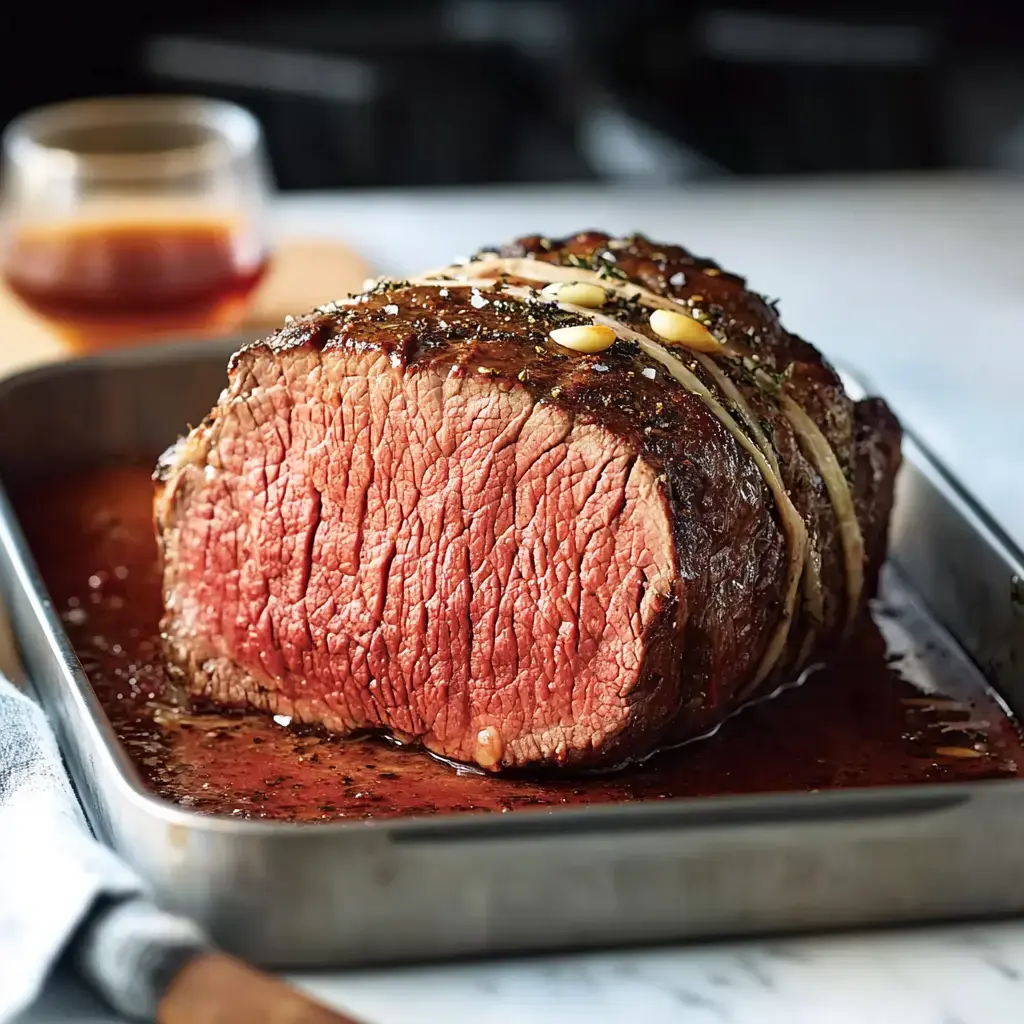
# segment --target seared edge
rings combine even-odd
[[[338,347],[384,352],[392,364],[412,374],[425,367],[456,374],[479,373],[528,390],[535,401],[555,403],[575,416],[592,419],[630,441],[655,470],[675,528],[680,587],[651,632],[650,663],[631,697],[645,710],[634,719],[656,739],[692,733],[713,722],[750,677],[781,604],[786,549],[773,500],[751,459],[700,401],[672,380],[632,345],[621,341],[594,357],[566,352],[549,339],[551,329],[588,321],[547,305],[510,298],[500,282],[492,288],[417,286],[383,280],[368,292],[296,320],[270,338],[246,347],[232,359],[230,393],[245,390],[247,362],[258,355],[279,357],[300,347],[323,355]],[[823,587],[823,622],[811,621],[803,608],[772,679],[792,670],[811,651],[826,651],[844,617],[842,560],[835,541],[835,514],[820,476],[804,454],[786,417],[755,375],[766,376],[810,414],[827,439],[850,484],[868,547],[870,576],[875,575],[883,553],[893,467],[898,456],[898,427],[878,402],[857,417],[833,370],[810,345],[782,330],[774,305],[747,290],[742,279],[675,247],[587,232],[557,244],[537,236],[524,239],[501,252],[595,270],[615,281],[629,280],[683,303],[721,339],[741,345],[752,355],[729,365],[729,376],[770,440],[790,494],[806,526]],[[175,480],[175,467],[203,461],[217,418],[217,410],[159,470],[164,481]],[[616,300],[613,316],[637,331],[649,332],[644,309]],[[172,527],[176,497],[172,486],[157,503],[161,532]],[[737,500],[745,505],[750,526],[743,537],[728,536],[727,522],[735,534]],[[717,393],[714,378],[694,359],[690,369]],[[621,753],[614,742],[599,754],[603,763],[614,763]],[[730,583],[745,580],[746,601],[730,592]],[[729,643],[708,642],[728,622]],[[633,750],[642,737],[630,735],[623,749]]]

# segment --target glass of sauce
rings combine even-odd
[[[28,306],[55,326],[72,350],[81,352],[170,336],[225,334],[239,326],[252,293],[266,271],[268,256],[265,216],[270,180],[259,123],[246,110],[226,102],[187,97],[130,97],[74,101],[30,112],[11,122],[2,137],[2,187],[0,191],[0,267],[8,287]]]

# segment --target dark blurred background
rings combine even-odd
[[[767,2],[689,4],[667,0],[349,0],[345,2],[230,0],[154,0],[148,4],[67,7],[23,3],[1,15],[4,60],[0,61],[0,123],[29,107],[75,96],[140,92],[194,92],[234,99],[252,109],[264,124],[279,186],[286,189],[602,179],[661,182],[733,174],[783,174],[978,167],[1024,168],[1024,5],[992,2],[793,3]]]

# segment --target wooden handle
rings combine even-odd
[[[260,972],[233,958],[219,953],[203,954],[189,962],[171,982],[158,1007],[157,1024],[359,1024],[353,1018],[342,1015],[312,1000],[278,980]]]
[[[4,676],[18,688],[24,689],[24,674],[18,653],[17,643],[15,639],[9,617],[5,607],[0,603],[0,675]]]

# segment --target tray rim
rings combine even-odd
[[[87,738],[108,787],[108,798],[124,801],[163,825],[202,832],[211,836],[300,837],[330,842],[340,835],[383,835],[398,841],[529,839],[548,833],[608,832],[627,826],[633,832],[683,827],[721,828],[870,818],[929,813],[961,806],[977,795],[1024,790],[1024,779],[993,779],[964,782],[683,797],[654,802],[594,804],[590,806],[523,808],[508,816],[468,812],[362,820],[299,822],[211,815],[179,806],[147,790],[98,700],[65,631],[30,550],[0,476],[0,540],[17,584],[28,601],[89,734],[74,741],[81,745]],[[0,380],[0,404],[10,391],[54,376],[75,376],[94,368],[187,362],[218,352],[228,359],[239,346],[239,338],[158,343],[108,351],[29,368]],[[913,432],[904,429],[902,457],[936,485],[1020,579],[1024,581],[1024,553],[987,511]],[[876,393],[862,374],[843,368],[842,375],[849,394],[857,399]],[[81,797],[92,826],[102,828],[91,799]]]

